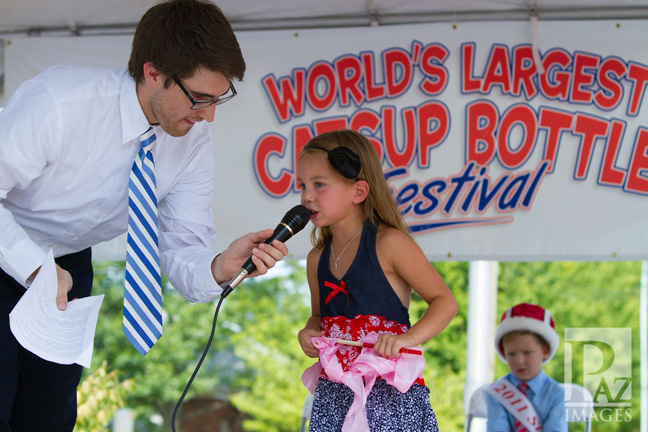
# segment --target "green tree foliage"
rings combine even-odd
[[[108,368],[105,361],[100,367],[86,377],[77,390],[78,408],[78,414],[75,426],[75,431],[80,432],[97,432],[106,431],[108,426],[118,409],[124,407],[124,400],[129,391],[133,389],[133,380],[120,381],[115,370],[108,372]]]
[[[185,401],[198,394],[213,393],[232,397],[233,403],[242,411],[255,416],[246,427],[250,430],[276,431],[295,430],[301,416],[303,401],[308,393],[300,381],[301,372],[315,361],[303,355],[296,338],[297,331],[304,325],[309,313],[308,289],[305,283],[305,269],[296,262],[291,262],[285,276],[247,280],[225,299],[221,308],[212,344],[205,361],[193,382]],[[122,332],[123,281],[124,262],[95,263],[95,283],[92,294],[105,294],[96,331],[93,365],[107,363],[112,370],[118,371],[120,379],[133,381],[136,385],[125,398],[127,407],[135,408],[137,413],[136,431],[169,430],[172,412],[195,368],[209,338],[214,318],[216,303],[202,304],[190,304],[163,280],[164,335],[144,358],[132,347]],[[158,426],[148,420],[154,414],[162,415],[165,425]],[[176,428],[181,423],[177,417]]]
[[[301,382],[301,373],[316,361],[303,355],[296,336],[310,314],[310,302],[303,264],[289,261],[286,273],[274,272],[275,277],[248,279],[226,298],[221,309],[211,349],[185,400],[195,395],[209,393],[229,396],[233,404],[251,418],[243,424],[247,431],[292,432],[298,430],[304,399],[308,393]],[[194,369],[209,337],[214,317],[215,304],[190,304],[166,284],[163,303],[165,311],[164,336],[143,359],[122,334],[123,263],[103,263],[96,265],[94,294],[106,293],[97,329],[93,365],[101,365],[105,361],[111,370],[116,370],[121,380],[132,379],[137,385],[124,396],[126,406],[137,409],[137,431],[168,431],[171,412]],[[640,263],[557,262],[553,263],[500,263],[497,320],[507,307],[522,302],[531,302],[547,307],[553,314],[562,341],[565,327],[633,328],[632,420],[621,422],[599,420],[595,424],[595,431],[633,431],[639,428],[639,314],[638,295]],[[459,312],[445,331],[424,345],[427,364],[423,375],[430,390],[430,399],[443,432],[461,432],[464,426],[463,393],[465,377],[468,286],[468,263],[454,262],[433,263],[459,301]],[[544,370],[558,381],[564,381],[564,350],[562,342],[556,356]],[[415,322],[425,312],[426,304],[414,295],[410,308],[411,321]],[[162,415],[167,423],[160,428],[148,420],[153,412]],[[496,359],[495,378],[508,373],[506,365]],[[577,363],[573,369],[576,374],[582,373]]]
[[[499,267],[498,320],[508,307],[521,302],[535,303],[547,308],[551,311],[561,343],[555,357],[543,368],[547,374],[560,382],[566,381],[564,331],[568,328],[611,329],[632,329],[632,384],[632,396],[630,408],[628,412],[602,407],[596,407],[593,429],[599,431],[635,431],[639,429],[640,414],[639,410],[640,390],[639,311],[640,262],[535,262],[531,263],[501,263]],[[582,384],[583,366],[583,356],[573,356],[570,363],[573,380]],[[502,376],[508,372],[506,365],[498,361],[496,365],[496,377]],[[613,353],[620,357],[631,353]],[[590,389],[596,401],[596,389]],[[571,350],[577,354],[583,350]],[[620,388],[613,391],[615,397]]]
[[[122,332],[122,321],[124,262],[95,264],[95,279],[92,294],[105,294],[96,331],[93,365],[107,363],[110,368],[117,371],[121,379],[132,379],[136,385],[126,398],[127,406],[136,410],[137,416],[136,431],[170,430],[170,420],[173,409],[190,377],[208,340],[212,326],[215,308],[214,304],[191,304],[184,299],[163,280],[163,292],[164,323],[163,336],[144,358],[134,349]],[[216,353],[227,356],[231,330],[219,328],[213,342],[208,360],[193,383],[187,398],[193,395],[214,391],[221,386],[229,387],[230,373],[219,374]],[[158,427],[148,419],[154,414],[162,415],[165,427]]]
[[[245,381],[239,382],[241,389],[231,398],[235,406],[252,417],[243,424],[247,431],[269,432],[297,431],[304,401],[308,393],[301,381],[301,373],[317,361],[305,356],[297,340],[297,333],[305,324],[310,314],[310,301],[305,279],[305,268],[292,263],[292,277],[282,277],[263,280],[248,280],[238,291],[227,306],[223,316],[225,325],[229,327],[240,327],[240,331],[233,334],[231,339],[236,356],[244,361],[248,370]]]
[[[466,361],[468,272],[468,263],[452,262],[433,263],[435,267],[452,291],[458,303],[458,312],[456,316],[444,331],[423,345],[426,362],[424,373],[425,382],[430,389],[430,402],[435,412],[440,429],[444,431],[463,431],[463,389],[465,378]],[[413,324],[422,316],[428,305],[414,293],[410,307],[410,319]]]

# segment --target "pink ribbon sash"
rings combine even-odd
[[[349,370],[345,372],[338,358],[335,354],[341,345],[332,340],[322,337],[317,337],[312,339],[315,346],[320,350],[319,361],[305,371],[302,376],[302,381],[312,394],[314,392],[319,378],[323,370],[331,381],[344,384],[354,392],[354,400],[347,414],[343,425],[342,432],[355,432],[370,431],[366,415],[366,405],[367,397],[374,385],[376,379],[380,377],[403,393],[407,392],[422,373],[425,365],[425,356],[404,353],[396,358],[381,358],[372,348],[362,348],[361,354],[357,358]],[[360,342],[373,343],[377,341],[378,335],[372,334],[362,338]]]

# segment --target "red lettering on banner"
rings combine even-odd
[[[472,77],[472,72],[474,60],[475,43],[466,43],[462,44],[461,67],[461,93],[470,93],[479,92],[481,89],[480,79]]]
[[[419,152],[419,165],[422,167],[429,167],[429,151],[444,142],[448,135],[450,130],[450,114],[448,108],[443,104],[439,102],[429,102],[422,105],[417,109]]]
[[[411,62],[414,66],[420,62],[421,54],[423,48],[423,44],[419,41],[416,40],[412,41],[411,51],[411,55],[408,57],[411,57]]]
[[[473,161],[480,165],[486,165],[490,163],[495,155],[495,136],[498,120],[498,114],[496,105],[488,101],[483,100],[471,103],[467,105],[466,128],[466,162]]]
[[[272,155],[277,155],[284,157],[287,146],[284,138],[276,134],[267,134],[260,139],[255,148],[254,155],[255,169],[257,177],[266,191],[271,195],[279,198],[288,192],[293,176],[283,168],[278,177],[274,179],[269,172],[267,163]]]
[[[603,63],[598,55],[580,52],[575,54],[573,59],[565,50],[555,49],[546,52],[542,61],[546,73],[538,75],[531,46],[525,45],[513,47],[511,56],[507,45],[492,44],[490,55],[483,69],[483,78],[473,72],[474,67],[475,47],[474,43],[462,44],[462,59],[461,69],[462,85],[461,89],[463,93],[491,93],[495,87],[499,87],[502,94],[521,96],[523,92],[527,100],[535,97],[540,89],[547,98],[581,104],[601,104],[601,109],[607,109],[619,103],[623,93],[623,88],[619,81],[626,75],[624,63],[614,58],[608,58]]]
[[[295,149],[295,153],[293,162],[293,166],[296,161],[299,154],[303,148],[315,135],[311,129],[310,125],[299,125],[294,128],[292,134],[292,138],[294,145]]]
[[[500,86],[502,93],[507,94],[511,92],[510,84],[511,80],[509,68],[508,50],[506,46],[496,44],[492,46],[490,57],[488,63],[486,72],[483,79],[482,88],[482,92],[489,93],[492,91],[492,87],[496,86]]]
[[[634,62],[630,62],[627,76],[629,80],[633,82],[632,88],[630,94],[630,99],[627,111],[627,115],[636,116],[638,113],[639,108],[648,83],[648,67]]]
[[[350,129],[361,132],[366,129],[370,130],[371,135],[375,135],[378,131],[381,125],[381,119],[378,113],[370,110],[358,110],[353,116],[350,122]],[[367,137],[374,147],[380,160],[382,160],[382,145],[377,139],[367,136]]]
[[[294,172],[299,154],[305,145],[315,136],[326,132],[348,128],[363,132],[375,149],[380,160],[385,157],[392,166],[408,166],[412,164],[418,152],[420,156],[419,166],[429,166],[429,150],[441,144],[447,137],[450,125],[448,108],[440,102],[430,101],[416,108],[405,108],[400,115],[403,124],[402,141],[398,138],[396,126],[397,122],[396,112],[393,107],[384,107],[380,115],[370,110],[358,110],[350,119],[344,116],[317,120],[310,125],[306,124],[295,126],[292,131],[292,155],[290,171],[282,169],[281,179],[274,179],[267,169],[270,159],[277,154],[284,155],[286,143],[286,139],[276,134],[269,134],[258,141],[254,156],[254,166],[262,186],[271,196],[282,196],[291,189],[298,191],[296,180],[286,183],[285,172]],[[404,143],[403,147],[398,147],[400,142]],[[376,137],[382,135],[382,141]]]
[[[394,48],[389,50],[388,50],[383,54],[385,66],[385,74],[387,89],[387,96],[391,98],[402,95],[407,89],[412,81],[413,75],[412,66],[408,55],[404,50]]]
[[[570,73],[566,70],[571,63],[571,57],[566,51],[559,49],[555,49],[546,53],[543,59],[543,66],[545,69],[545,74],[540,75],[539,79],[541,92],[548,98],[563,101],[567,100],[570,82]]]
[[[638,130],[635,144],[630,161],[628,175],[625,187],[625,190],[642,194],[648,194],[648,129],[642,127]]]
[[[533,77],[536,73],[536,69],[533,54],[532,47],[528,46],[518,46],[513,49],[513,73],[512,94],[516,96],[520,96],[523,90],[527,99],[530,99],[536,96],[537,90],[532,80]]]
[[[499,159],[503,166],[510,169],[519,167],[527,160],[533,150],[536,139],[537,129],[537,121],[535,114],[530,106],[524,104],[520,104],[512,107],[504,114],[500,122],[497,142]],[[524,131],[523,137],[523,141],[515,151],[509,145],[509,136],[511,131],[517,124],[521,125]]]
[[[603,161],[600,172],[599,179],[599,183],[605,185],[622,187],[625,179],[625,171],[619,169],[614,166],[617,158],[622,138],[624,134],[625,127],[625,123],[617,120],[612,120],[611,126],[606,145]]]
[[[357,57],[350,55],[346,55],[336,60],[334,65],[339,83],[339,97],[341,106],[348,106],[352,99],[357,106],[360,106],[364,100],[364,96],[360,84],[362,80],[362,65]]]
[[[429,96],[441,94],[446,87],[448,82],[448,71],[443,65],[450,52],[443,46],[436,44],[432,44],[425,47],[422,51],[420,65],[421,70],[426,76],[420,84],[420,88],[423,93]]]
[[[344,108],[352,103],[359,107],[365,103],[385,98],[395,98],[404,94],[410,87],[414,79],[414,73],[417,66],[422,74],[419,87],[422,93],[431,96],[441,94],[448,84],[448,71],[444,64],[450,52],[440,44],[430,44],[424,47],[421,42],[413,41],[410,53],[400,48],[391,48],[383,52],[381,57],[384,82],[377,82],[376,73],[375,56],[373,52],[363,52],[358,55],[346,54],[339,57],[332,63],[322,60],[312,63],[308,69],[298,68],[293,70],[291,75],[277,78],[272,74],[267,74],[261,81],[277,118],[282,124],[295,117],[304,116],[307,105],[319,112],[329,110],[336,102]]]
[[[496,105],[489,101],[479,101],[468,105],[466,120],[466,160],[475,162],[480,165],[489,165],[496,156],[503,167],[509,169],[520,168],[534,152],[538,138],[539,127],[547,130],[543,159],[547,164],[547,173],[554,169],[558,154],[558,148],[563,132],[568,131],[580,137],[573,177],[578,180],[586,179],[591,166],[596,140],[603,139],[605,146],[600,163],[599,184],[620,187],[627,178],[623,170],[615,166],[624,132],[625,123],[614,119],[609,121],[582,113],[573,114],[542,107],[539,116],[539,122],[531,106],[524,104],[513,106],[499,118]],[[522,128],[522,141],[516,146],[512,146],[511,131],[518,126]]]
[[[313,124],[315,128],[315,136],[319,135],[323,133],[344,129],[348,127],[348,119],[345,117],[331,117],[331,118],[316,120]]]
[[[573,114],[544,107],[540,109],[540,128],[547,128],[547,135],[543,160],[548,160],[551,161],[547,172],[553,172],[554,167],[558,152],[558,148],[562,132],[571,130],[574,117],[574,114]]]
[[[301,151],[312,138],[323,133],[347,128],[347,119],[343,117],[334,117],[328,119],[320,120],[313,123],[314,129],[314,133],[308,125],[303,125],[295,127],[293,131],[293,141],[294,145],[293,160],[293,167],[296,167],[298,158]],[[295,191],[299,190],[296,178],[296,176],[293,183],[293,190]]]
[[[590,88],[593,84],[595,80],[596,72],[600,59],[596,56],[584,53],[576,53],[573,64],[573,81],[571,87],[570,101],[577,103],[591,103],[594,94]]]
[[[325,62],[319,62],[314,64],[308,72],[307,83],[307,99],[314,110],[319,111],[325,111],[331,107],[336,97],[336,87],[335,73],[331,65]],[[320,96],[320,90],[324,90],[322,96]]]
[[[541,92],[549,99],[581,104],[593,104],[603,110],[612,110],[619,106],[624,95],[623,79],[632,84],[629,96],[627,114],[637,116],[648,85],[648,67],[635,62],[624,63],[620,58],[610,57],[603,60],[595,54],[577,52],[573,56],[561,49],[553,49],[546,52],[542,60],[546,73],[538,76],[530,45],[520,45],[509,49],[507,45],[494,44],[483,70],[483,77],[473,73],[476,43],[462,44],[461,71],[461,92],[490,94],[497,86],[501,93],[531,99]],[[291,75],[279,78],[270,73],[261,80],[278,120],[283,123],[291,118],[304,115],[308,105],[318,112],[329,110],[336,101],[342,106],[357,105],[387,97],[393,98],[403,95],[412,83],[416,65],[423,75],[419,87],[422,93],[429,96],[441,94],[448,84],[448,71],[444,64],[450,52],[440,44],[426,45],[414,40],[411,53],[399,48],[391,48],[382,54],[384,83],[376,82],[373,52],[364,52],[358,56],[347,54],[340,57],[332,64],[325,61],[314,62],[307,71],[300,68],[294,69]]]
[[[581,141],[578,153],[574,178],[580,180],[582,180],[586,178],[591,162],[592,155],[595,142],[598,138],[606,136],[608,132],[609,123],[601,119],[581,113],[576,115],[576,121],[573,133],[581,136]]]
[[[304,93],[305,71],[302,69],[297,69],[293,71],[293,80],[287,77],[283,77],[277,82],[274,74],[270,74],[262,79],[264,87],[270,99],[273,108],[277,117],[281,123],[288,121],[291,117],[304,115]]]
[[[292,165],[294,172],[299,155],[305,146],[315,135],[309,125],[301,125],[294,128],[292,133],[293,135],[292,139],[294,144],[293,160]],[[293,183],[293,190],[300,190],[297,182],[296,176],[294,176]]]
[[[597,75],[597,81],[600,87],[594,96],[594,101],[596,105],[605,110],[611,110],[617,107],[621,102],[623,95],[623,87],[620,81],[626,74],[627,70],[625,64],[617,58],[607,58],[602,62]]]
[[[626,165],[621,166],[620,156],[627,157],[623,144],[627,123],[619,119],[557,109],[558,102],[586,105],[589,112],[618,110],[627,94],[627,116],[637,116],[645,102],[643,97],[648,87],[648,66],[612,56],[606,58],[590,53],[554,48],[541,54],[546,73],[538,75],[531,45],[490,44],[489,58],[477,65],[476,43],[463,43],[461,47],[461,93],[498,93],[519,99],[512,102],[507,98],[470,99],[465,108],[465,151],[466,166],[461,174],[419,183],[410,182],[399,193],[413,204],[408,207],[418,217],[439,210],[448,216],[456,210],[465,214],[470,211],[483,215],[484,209],[495,203],[500,213],[529,208],[544,176],[555,170],[561,141],[579,144],[566,151],[575,153],[574,180],[586,180],[592,164],[600,166],[596,180],[599,185],[621,187],[627,192],[648,194],[648,127],[637,130],[633,150]],[[341,55],[333,60],[317,60],[306,69],[296,68],[283,78],[268,74],[260,81],[281,124],[305,114],[309,107],[318,112],[354,105],[360,109],[330,118],[313,117],[286,134],[270,133],[259,138],[254,151],[254,166],[259,181],[268,194],[277,197],[298,189],[293,180],[297,157],[305,144],[314,136],[327,131],[350,128],[361,132],[370,140],[380,158],[393,168],[411,167],[417,159],[420,168],[430,167],[436,154],[431,153],[448,138],[452,121],[449,107],[432,97],[443,93],[448,84],[449,72],[444,64],[451,54],[442,44],[427,44],[413,40],[410,49],[392,47],[378,54],[371,51]],[[362,108],[366,103],[406,95],[413,83],[419,83],[411,97],[424,100],[402,108],[381,104],[376,108]],[[488,177],[488,167],[496,159],[504,170],[496,180]],[[553,107],[543,106],[543,101],[517,103],[523,97],[530,101],[540,95],[552,100]],[[532,157],[537,168],[520,172]],[[537,143],[545,153],[534,155]],[[275,161],[286,164],[278,169]]]
[[[481,165],[489,164],[497,154],[502,165],[507,168],[516,168],[523,164],[531,154],[535,145],[538,126],[535,114],[530,106],[523,104],[517,105],[509,109],[499,120],[496,105],[489,101],[479,101],[468,105],[467,110],[466,157],[467,161],[474,161]],[[522,143],[514,150],[509,145],[509,136],[513,128],[519,124],[524,131]]]
[[[394,113],[395,109],[393,107],[385,106],[382,111],[383,123],[383,142],[387,159],[392,166],[409,166],[414,158],[416,147],[416,126],[414,108],[405,108],[402,113],[403,123],[403,139],[399,141],[396,137],[396,131]],[[404,142],[404,147],[400,152],[397,146],[398,141]]]
[[[577,51],[573,56],[563,49],[557,48],[545,52],[542,61],[546,73],[539,75],[534,65],[532,48],[528,45],[515,46],[509,55],[508,46],[496,44],[492,45],[490,55],[483,69],[485,75],[481,76],[475,72],[475,43],[466,43],[461,45],[461,92],[466,94],[479,92],[485,94],[491,93],[495,87],[500,87],[501,93],[520,97],[523,93],[527,99],[532,99],[540,92],[549,99],[579,104],[593,104],[603,110],[613,110],[623,101],[624,87],[621,81],[625,79],[633,83],[628,104],[628,115],[636,116],[648,84],[648,66],[629,61],[628,66],[619,58],[609,57],[603,60],[598,55]]]
[[[374,81],[375,77],[374,68],[374,61],[373,52],[366,52],[361,54],[362,61],[365,71],[364,75],[365,79],[365,90],[367,101],[372,101],[386,97],[385,96],[386,92],[384,84],[378,85]]]

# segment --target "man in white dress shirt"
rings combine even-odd
[[[140,148],[139,137],[152,125],[157,141],[153,150],[157,187],[160,259],[161,269],[180,293],[191,302],[207,302],[220,297],[221,285],[236,274],[250,254],[258,270],[252,275],[263,274],[289,252],[284,244],[275,240],[271,246],[262,242],[272,234],[272,228],[243,236],[218,255],[211,250],[215,239],[211,201],[215,167],[213,142],[206,123],[214,119],[216,106],[236,95],[233,80],[242,80],[246,66],[236,38],[224,14],[208,0],[174,0],[156,5],[143,16],[135,33],[128,70],[109,70],[64,66],[53,67],[21,85],[0,114],[0,313],[0,431],[73,431],[76,415],[76,391],[81,375],[81,366],[49,363],[22,349],[10,332],[8,315],[31,282],[49,249],[54,249],[59,283],[58,307],[65,310],[68,299],[90,296],[92,282],[91,247],[127,231],[129,178],[134,156]]]

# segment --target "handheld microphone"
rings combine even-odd
[[[310,212],[304,205],[297,205],[286,213],[280,223],[275,229],[271,237],[263,242],[270,245],[274,240],[278,240],[284,242],[303,229],[307,224],[310,219]],[[228,282],[227,286],[221,295],[225,299],[242,281],[249,274],[256,270],[256,266],[250,257],[243,265],[240,271]]]

